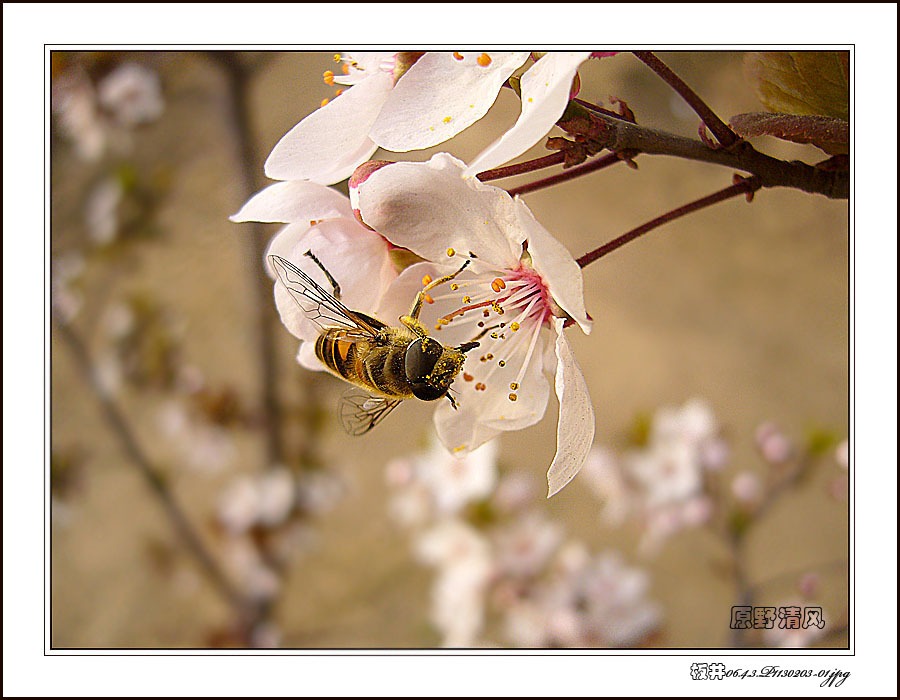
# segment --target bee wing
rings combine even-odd
[[[369,338],[379,331],[365,318],[348,308],[320,286],[306,273],[289,261],[277,255],[270,255],[269,259],[281,283],[300,307],[307,318],[321,329],[342,328],[358,331],[360,336]]]
[[[352,389],[344,393],[340,400],[338,412],[341,423],[347,433],[354,436],[359,436],[368,432],[384,419],[394,408],[401,403],[403,399],[394,399],[372,395],[359,389]]]

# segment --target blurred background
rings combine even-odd
[[[556,402],[552,397],[543,422],[506,436],[467,468],[490,482],[453,513],[465,534],[458,540],[418,479],[430,459],[431,408],[411,405],[362,438],[349,438],[334,418],[343,383],[295,364],[296,342],[277,320],[261,255],[276,226],[229,223],[248,196],[266,184],[261,164],[280,136],[332,94],[321,74],[334,68],[333,53],[92,52],[52,54],[51,255],[54,319],[51,347],[51,641],[54,648],[260,647],[609,646],[700,648],[785,645],[847,647],[848,584],[848,203],[788,190],[759,191],[751,205],[738,198],[677,220],[585,268],[586,303],[595,323],[592,335],[568,334],[594,400],[597,427],[591,466],[550,501],[542,496],[556,441]],[[719,166],[641,155],[637,171],[621,165],[523,196],[537,217],[576,257],[647,220],[731,184],[731,172]],[[631,55],[584,63],[580,97],[614,110],[613,98],[625,99],[640,124],[696,138],[698,119],[669,87]],[[659,54],[722,118],[762,109],[743,77],[741,53],[684,52]],[[688,434],[700,424],[681,476],[698,479],[675,509],[653,510],[653,469],[629,476],[669,426]],[[792,637],[730,629],[733,605],[822,607],[826,627]],[[516,120],[517,97],[505,89],[488,115],[450,142],[403,157],[423,161],[442,149],[468,161]],[[489,571],[473,587],[448,574],[446,542],[471,544]],[[772,156],[815,163],[827,157],[815,148],[761,138],[753,144]],[[508,188],[536,178],[535,174],[491,183]],[[547,154],[541,142],[521,159]]]

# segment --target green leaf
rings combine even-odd
[[[810,51],[793,52],[750,52],[745,56],[744,67],[746,77],[764,106],[771,112],[799,115],[817,115],[835,117],[849,122],[849,52]]]
[[[812,143],[832,155],[845,154],[849,153],[849,123],[836,117],[755,112],[732,116],[728,124],[736,133],[745,138],[763,135],[768,135],[797,143]]]

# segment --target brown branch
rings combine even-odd
[[[685,82],[662,61],[650,51],[634,51],[633,53],[636,57],[647,65],[672,87],[694,110],[709,129],[723,146],[727,147],[737,142],[739,138]]]
[[[79,372],[90,388],[99,405],[108,425],[119,441],[124,451],[164,510],[177,535],[215,588],[230,605],[235,608],[242,619],[253,619],[256,615],[255,604],[239,592],[228,579],[194,528],[169,487],[165,477],[152,463],[142,450],[132,429],[124,414],[99,381],[97,371],[84,342],[70,325],[57,321],[55,325],[58,333],[69,349]]]
[[[583,268],[633,240],[668,222],[717,203],[742,194],[753,193],[761,187],[759,180],[755,177],[744,179],[729,187],[666,213],[620,236],[577,259],[579,266]]]
[[[739,141],[726,148],[712,149],[700,141],[641,126],[622,120],[591,112],[571,101],[558,125],[568,132],[583,136],[599,149],[604,148],[620,153],[630,151],[650,155],[664,155],[720,165],[749,173],[757,178],[761,187],[789,187],[835,199],[849,199],[849,172],[820,169],[798,161],[783,161],[756,151],[749,142]]]
[[[274,358],[276,318],[272,302],[272,283],[265,273],[262,263],[268,241],[260,223],[252,222],[250,231],[245,233],[248,251],[246,258],[254,298],[252,306],[256,311],[257,354],[262,390],[261,399],[268,465],[272,466],[285,462],[285,444],[283,430],[283,409],[277,387],[277,363]],[[248,95],[248,82],[251,74],[234,52],[222,51],[208,53],[222,68],[227,80],[227,114],[239,165],[239,175],[241,186],[241,198],[244,202],[259,188],[256,176],[261,166],[250,137],[251,116]]]

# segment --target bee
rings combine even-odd
[[[449,348],[430,336],[418,318],[430,290],[455,278],[469,265],[469,259],[456,271],[428,283],[416,296],[410,313],[399,318],[401,326],[393,327],[367,314],[349,309],[341,302],[339,285],[312,252],[305,253],[320,268],[332,286],[333,293],[328,292],[294,264],[276,255],[270,255],[269,260],[283,286],[302,309],[306,317],[320,329],[315,345],[315,355],[331,373],[356,387],[344,394],[339,405],[339,416],[344,429],[351,435],[365,435],[404,400],[414,398],[425,401],[434,401],[446,397],[456,409],[456,402],[449,392],[450,385],[461,370],[467,352],[480,345],[473,341]]]

